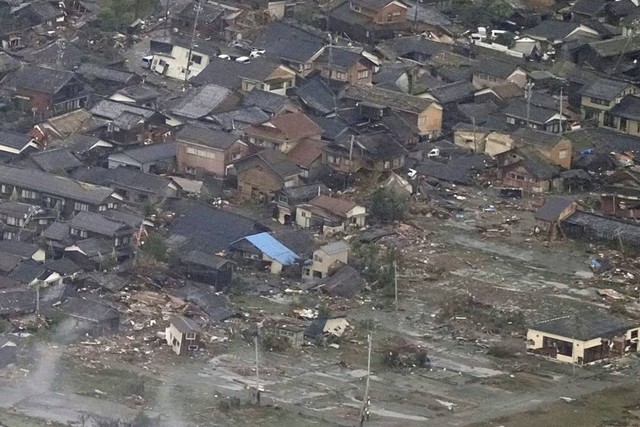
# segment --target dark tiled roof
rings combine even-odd
[[[0,183],[16,186],[49,194],[49,195],[62,197],[93,204],[99,204],[104,202],[114,193],[110,188],[102,187],[80,182],[73,179],[34,170],[28,170],[2,165],[0,165]]]
[[[264,81],[281,65],[263,56],[261,57],[252,59],[249,63],[240,63],[228,60],[220,59],[216,57],[212,58],[210,63],[196,76],[189,81],[196,85],[203,85],[212,83],[230,89],[239,89],[241,84],[241,78],[244,78],[257,81]]]
[[[68,150],[64,148],[57,148],[59,149],[48,150],[31,154],[30,157],[43,171],[53,173],[61,171],[67,171],[82,166],[82,162]]]
[[[376,87],[370,87],[350,86],[345,89],[343,93],[343,98],[353,99],[359,101],[364,101],[376,104],[396,110],[411,113],[420,113],[432,105],[436,103],[432,100],[378,88]]]
[[[156,113],[152,110],[125,103],[123,103],[106,99],[102,99],[90,109],[91,114],[111,120],[116,120],[125,112],[137,115],[143,118],[149,118]]]
[[[24,134],[16,132],[0,130],[0,145],[8,147],[19,152],[21,152],[33,139],[30,135]]]
[[[583,96],[596,98],[604,100],[611,101],[620,95],[622,91],[628,87],[630,83],[618,80],[603,78],[599,78],[592,83],[581,88],[578,93]]]
[[[82,63],[76,72],[85,79],[92,80],[97,79],[115,83],[126,84],[136,76],[129,72],[118,70],[95,64],[87,63]]]
[[[252,125],[266,122],[271,117],[260,108],[256,106],[237,109],[230,111],[211,115],[210,119],[224,130],[229,131],[246,128]]]
[[[201,23],[205,23],[212,22],[224,14],[225,9],[216,5],[195,1],[187,4],[178,14],[179,17],[186,20],[195,20],[196,12],[196,8],[200,5],[200,12],[198,18]]]
[[[599,14],[606,6],[607,2],[602,0],[577,0],[571,8],[571,12],[583,15],[590,16],[595,16]]]
[[[551,119],[555,115],[559,112],[550,109],[539,107],[534,105],[530,105],[529,112],[529,118],[531,122],[538,123],[545,123]],[[527,120],[527,106],[525,101],[520,99],[515,99],[509,103],[507,107],[502,111],[505,115]]]
[[[74,172],[72,176],[75,178],[98,185],[121,187],[130,188],[142,191],[156,195],[164,195],[168,187],[172,182],[170,179],[160,176],[121,166],[113,169],[108,169],[97,167],[80,169]]]
[[[491,58],[482,58],[474,68],[475,73],[479,73],[494,76],[505,79],[518,69],[519,65],[515,63],[507,62]]]
[[[193,250],[183,255],[180,255],[180,261],[184,263],[192,264],[207,267],[213,269],[217,269],[221,267],[225,264],[231,262],[227,259],[219,256],[213,255],[197,250]]]
[[[130,231],[131,229],[127,224],[106,217],[100,214],[91,212],[79,212],[69,222],[70,227],[91,232],[110,237],[115,235],[123,231]]]
[[[319,78],[314,78],[309,81],[297,89],[297,94],[304,104],[316,111],[323,114],[328,114],[335,109],[337,101],[337,96],[323,80]]]
[[[617,104],[610,110],[610,114],[614,116],[621,117],[634,120],[640,120],[640,97],[635,96],[631,95],[627,95]]]
[[[177,115],[191,119],[199,119],[209,114],[214,110],[233,93],[230,89],[213,84],[208,84],[203,86],[189,89],[189,91],[179,98],[175,104],[170,109],[171,112]]]
[[[536,330],[560,336],[584,341],[602,337],[612,337],[638,325],[627,320],[593,310],[587,312],[574,315],[567,315],[548,320],[531,325],[530,328]]]
[[[11,240],[4,240],[0,242],[0,251],[12,254],[17,256],[25,260],[31,259],[32,256],[39,250],[39,246],[36,244],[19,241]]]
[[[299,174],[300,170],[297,165],[296,165],[287,158],[278,150],[267,149],[239,160],[236,163],[236,168],[240,172],[254,166],[256,160],[265,164],[275,172],[279,177],[284,178]]]
[[[170,159],[176,156],[176,144],[173,142],[166,142],[164,143],[159,143],[151,144],[129,150],[124,151],[120,154],[124,154],[141,163],[146,163]]]
[[[531,37],[552,41],[559,40],[563,40],[572,32],[580,26],[580,24],[573,22],[554,20],[545,20],[535,27],[525,30],[525,34]]]
[[[470,81],[460,81],[458,82],[452,83],[434,88],[430,90],[431,95],[437,99],[440,103],[444,104],[452,102],[458,102],[472,97],[476,89]]]
[[[59,70],[31,65],[25,65],[20,69],[16,70],[4,78],[1,85],[4,88],[12,89],[20,88],[42,93],[55,94],[74,77],[74,73],[69,71]]]
[[[121,89],[116,92],[117,93],[132,99],[137,102],[145,102],[153,100],[157,98],[160,94],[157,90],[150,86],[145,84],[138,84],[140,85],[129,86]]]
[[[174,316],[169,319],[170,324],[174,326],[178,331],[184,334],[189,333],[201,331],[200,330],[199,326],[192,320],[188,318],[181,316]]]
[[[192,283],[177,289],[175,293],[179,296],[196,305],[206,313],[213,321],[218,322],[229,318],[235,315],[235,311],[229,308],[229,303],[227,297],[222,295],[218,295],[212,290],[210,286]]]
[[[323,64],[330,64],[334,67],[339,67],[343,69],[347,69],[359,62],[370,63],[370,61],[364,57],[359,52],[344,48],[332,47],[334,48],[325,48],[322,54],[317,58],[316,62]]]
[[[247,106],[255,106],[270,114],[274,114],[290,102],[288,97],[265,91],[258,90],[254,90],[246,93],[242,100],[242,105]]]
[[[176,135],[176,139],[179,141],[191,142],[220,150],[225,150],[231,147],[234,143],[240,139],[237,135],[230,133],[212,129],[200,124],[190,123],[184,126]]]
[[[551,197],[545,201],[545,204],[537,211],[535,215],[535,219],[549,222],[553,222],[557,221],[562,213],[568,208],[572,205],[573,201],[570,199],[558,197]]]
[[[382,42],[375,48],[382,53],[389,59],[394,60],[398,58],[405,57],[411,54],[416,53],[428,56],[434,56],[442,52],[451,51],[453,46],[443,43],[436,42],[428,39],[420,35],[415,36],[403,37],[395,38]]]
[[[639,138],[633,136],[624,134],[610,130],[601,128],[587,128],[565,133],[565,137],[572,139],[574,150],[584,150],[593,149],[596,153],[607,154],[614,152],[620,153],[623,152],[640,152]]]
[[[265,49],[268,55],[272,55],[282,59],[301,63],[307,61],[319,51],[325,44],[325,40],[312,33],[281,22],[276,22],[267,26],[263,32],[257,37],[254,44]]]

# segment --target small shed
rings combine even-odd
[[[295,348],[301,347],[304,343],[304,334],[305,328],[300,326],[294,325],[282,325],[278,327],[277,332],[278,336],[286,338],[291,344]]]
[[[165,338],[167,343],[178,356],[185,356],[192,355],[200,348],[201,334],[199,326],[191,319],[181,316],[175,316],[170,319],[170,324],[165,331]]]
[[[542,207],[535,213],[536,227],[548,234],[549,239],[555,239],[557,236],[558,231],[564,236],[564,232],[560,222],[572,215],[577,210],[577,203],[571,199],[556,197],[552,197],[547,199]]]
[[[231,283],[234,263],[232,261],[216,255],[212,255],[198,250],[194,250],[180,256],[180,261],[186,270],[186,274],[188,278],[215,286],[217,290],[227,286]]]

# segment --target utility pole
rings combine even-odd
[[[530,127],[530,109],[531,99],[532,89],[534,85],[534,83],[528,80],[525,86],[527,102],[526,105],[526,123],[527,127]]]
[[[414,32],[417,30],[418,26],[418,16],[419,0],[416,0],[415,3],[414,23]]]
[[[39,279],[36,283],[36,315],[39,319],[40,315],[40,288],[41,282]]]
[[[257,334],[254,338],[255,353],[256,375],[256,405],[260,407],[260,389],[259,368],[259,362],[258,341],[258,337]]]
[[[363,404],[360,415],[360,427],[364,426],[364,422],[369,420],[370,406],[370,399],[369,394],[370,380],[371,364],[372,342],[372,333],[368,333],[368,350],[367,373],[365,391],[363,399]]]
[[[559,122],[560,126],[559,127],[559,133],[562,134],[563,132],[563,88],[561,85],[560,90],[559,110],[560,115]]]
[[[395,308],[397,314],[398,308],[398,290],[397,263],[394,259],[393,263],[394,273],[394,280],[395,300]]]
[[[355,137],[355,135],[351,135],[350,137],[349,156],[349,165],[348,163],[349,170],[345,183],[344,189],[346,190],[347,186],[350,181],[352,173],[352,167],[353,149]]]
[[[202,9],[202,8],[199,2],[196,2],[195,6],[195,10],[196,14],[195,13],[194,23],[193,27],[191,40],[187,58],[187,65],[185,70],[184,85],[184,90],[186,90],[188,82],[190,68],[192,60],[192,54],[195,41],[196,37],[196,32],[199,15]]]
[[[164,36],[166,37],[168,34],[169,9],[170,5],[170,0],[166,0],[165,16],[164,29]]]
[[[477,154],[477,148],[476,131],[476,121],[475,116],[472,116],[473,134],[474,153]]]

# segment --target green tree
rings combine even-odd
[[[164,262],[167,258],[168,249],[165,238],[157,233],[151,233],[147,238],[142,246],[142,251],[147,255],[157,261]]]
[[[515,43],[515,39],[514,35],[508,32],[507,32],[499,34],[495,37],[493,41],[498,44],[509,47],[512,47]]]
[[[370,212],[373,217],[383,222],[386,222],[403,219],[406,213],[407,207],[407,197],[396,193],[383,187],[380,187],[373,192],[371,196],[371,207]]]

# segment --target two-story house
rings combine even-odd
[[[227,175],[227,170],[233,162],[247,155],[249,151],[249,146],[234,134],[212,129],[201,125],[187,124],[176,134],[177,148],[177,164],[179,172],[192,175],[210,174],[220,179]]]
[[[299,167],[284,156],[280,151],[276,150],[267,149],[257,153],[246,157],[239,160],[234,163],[234,171],[237,175],[237,186],[240,196],[245,200],[250,200],[264,203],[273,200],[275,193],[284,188],[295,187],[301,185]]]
[[[12,96],[21,110],[34,115],[34,117],[42,119],[61,114],[84,107],[90,101],[90,90],[73,72],[30,65],[24,65],[23,67],[7,75],[0,83],[0,87]]]
[[[185,74],[187,80],[197,76],[201,71],[205,69],[217,53],[217,48],[210,43],[204,40],[197,40],[197,46],[190,50],[191,42],[185,39],[175,37],[169,42],[154,40],[150,41],[150,49],[153,57],[151,62],[150,69],[157,73],[174,79],[185,80]]]
[[[362,135],[346,136],[328,144],[324,149],[323,162],[335,171],[345,174],[355,173],[362,169],[369,171],[382,172],[396,170],[404,166],[407,154],[406,149],[388,132],[380,132]]]
[[[555,110],[532,104],[528,106],[526,101],[522,99],[515,99],[509,103],[502,112],[506,117],[506,123],[515,127],[528,127],[534,129],[552,133],[559,133],[561,129],[565,132],[569,127],[568,121],[569,117],[564,114],[560,114],[559,110]]]
[[[514,62],[507,62],[491,58],[486,58],[479,61],[474,68],[472,80],[473,85],[478,89],[489,88],[505,85],[509,83],[516,84],[519,88],[524,88],[527,82],[527,73],[521,66]]]
[[[116,209],[122,198],[110,188],[93,185],[77,181],[73,179],[36,170],[29,170],[4,165],[0,165],[0,196],[28,203],[57,211],[63,217],[68,217],[78,212],[85,211],[96,212]]]
[[[614,106],[607,112],[604,113],[603,123],[602,126],[606,128],[610,128],[619,132],[635,136],[640,136],[640,96],[632,95],[626,95]]]
[[[313,256],[311,260],[305,264],[302,270],[302,281],[308,281],[319,280],[327,277],[335,270],[341,266],[348,264],[348,257],[350,250],[349,244],[344,241],[336,241],[323,246],[313,252]]]
[[[442,128],[442,119],[443,107],[434,99],[418,97],[403,93],[372,86],[359,86],[349,86],[342,91],[341,98],[353,100],[359,105],[378,111],[378,118],[382,119],[385,115],[385,110],[388,109],[398,114],[412,128],[414,133],[422,139],[431,139],[440,135]]]
[[[228,89],[248,92],[254,90],[261,90],[282,95],[286,95],[288,89],[296,86],[296,71],[284,65],[264,56],[252,59],[247,63],[239,63],[234,61],[217,58],[213,59],[206,68],[190,81],[193,85],[200,86],[210,84],[214,84]]]
[[[351,38],[358,41],[373,44],[379,40],[393,38],[394,33],[409,29],[407,18],[408,5],[404,2],[399,0],[350,0],[340,4],[328,12],[329,26],[333,31],[345,33]]]
[[[226,12],[224,8],[216,4],[212,4],[198,1],[194,1],[186,4],[178,13],[171,15],[170,21],[173,28],[186,35],[191,35],[193,30],[196,14],[198,14],[198,18],[196,30],[199,36],[203,38],[218,37],[223,34],[227,24],[225,20],[225,16]],[[201,10],[197,11],[198,7]]]
[[[358,51],[346,48],[338,48],[330,46],[324,48],[323,52],[314,62],[315,69],[320,70],[322,76],[329,79],[348,83],[354,85],[359,84],[363,84],[367,85],[371,84],[374,70],[374,63],[363,55]]]
[[[582,87],[579,91],[581,98],[581,118],[584,120],[591,120],[599,126],[603,126],[606,112],[607,112],[622,100],[624,96],[637,93],[638,87],[628,82],[601,77],[590,84]]]
[[[274,117],[266,122],[254,125],[244,130],[245,138],[250,143],[270,149],[276,149],[284,153],[288,152],[298,143],[304,139],[313,139],[320,140],[323,130],[312,120],[302,112],[287,112]]]
[[[343,232],[350,226],[363,227],[366,221],[366,208],[350,200],[323,195],[319,195],[307,203],[296,206],[296,224],[303,228],[320,228],[324,234],[328,233]]]
[[[534,148],[543,155],[546,160],[550,163],[561,167],[565,169],[570,169],[572,162],[572,141],[568,138],[561,134],[538,131],[528,128],[521,128],[511,134],[512,143],[512,147],[516,147],[529,146]]]
[[[175,316],[170,319],[170,325],[166,328],[165,335],[167,343],[176,354],[180,356],[184,356],[193,355],[200,347],[200,341],[201,331],[198,325],[192,320],[182,316]]]
[[[119,145],[137,145],[142,143],[157,142],[163,142],[167,133],[170,129],[166,124],[166,117],[154,110],[140,107],[131,104],[119,102],[108,99],[103,99],[95,104],[90,111],[93,116],[108,122],[103,135],[104,139]]]

